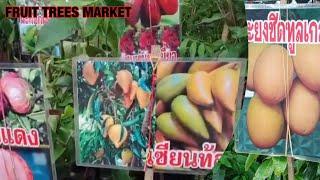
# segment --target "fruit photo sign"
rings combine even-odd
[[[134,61],[135,60],[151,59],[150,56],[153,45],[159,45],[161,50],[161,58],[167,60],[176,60],[179,55],[178,52],[181,40],[180,17],[180,13],[179,0],[131,0],[125,3],[125,5],[132,7],[130,15],[126,20],[127,28],[120,40],[119,47],[122,59]]]
[[[228,144],[233,134],[233,127],[240,108],[244,85],[244,73],[245,61],[241,59],[179,59],[174,62],[161,61],[153,64],[148,60],[136,62],[120,61],[116,58],[78,58],[73,61],[75,108],[77,165],[84,166],[124,169],[144,171],[146,167],[151,167],[158,171],[162,171],[175,173],[206,174],[220,158]]]
[[[18,19],[20,37],[21,39],[21,48],[22,54],[28,55],[32,55],[36,50],[36,46],[37,38],[39,31],[43,26],[43,25],[48,23],[50,18],[43,17],[41,14],[42,11],[38,11],[38,17],[34,18],[26,17],[27,18],[22,18],[22,17]],[[51,2],[47,0],[43,1],[37,1],[31,0],[33,1],[23,0],[16,0],[17,6],[49,6]],[[59,44],[58,44],[53,47],[54,48],[46,49],[44,51],[57,57],[61,57],[61,50]]]
[[[162,61],[158,64],[156,73],[157,77],[156,82],[156,130],[154,136],[154,145],[152,150],[148,156],[147,165],[157,170],[162,171],[176,173],[201,174],[206,174],[211,170],[222,155],[233,135],[233,131],[237,116],[237,114],[240,110],[244,86],[244,75],[245,59],[196,59],[180,58],[175,62]]]
[[[152,67],[151,62],[123,62],[116,58],[94,58],[90,59],[84,58],[78,58],[73,60],[74,88],[76,135],[75,139],[76,143],[76,161],[79,166],[88,166],[104,168],[128,169],[138,171],[144,171],[146,156],[146,150],[148,146],[148,121],[147,117],[150,101],[151,91]]]
[[[315,4],[293,5],[270,5],[246,4],[248,31],[249,49],[247,87],[243,110],[236,131],[236,151],[269,155],[286,155],[314,161],[319,161],[320,155],[318,139],[320,138],[320,126],[318,122],[320,119],[320,103],[318,95],[320,88],[320,65],[317,57],[320,49],[319,28],[320,12],[319,14],[320,6]]]
[[[1,119],[0,126],[0,142],[1,146],[0,151],[0,172],[3,179],[16,179],[27,180],[40,179],[49,180],[54,179],[55,175],[54,165],[51,156],[51,136],[49,127],[46,120],[47,116],[44,94],[45,94],[44,81],[42,67],[37,64],[0,64],[0,93],[0,115]]]

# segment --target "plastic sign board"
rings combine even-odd
[[[320,118],[320,101],[319,97],[320,85],[320,65],[317,57],[320,49],[319,23],[320,17],[320,6],[317,4],[257,4],[247,3],[246,8],[248,31],[249,50],[247,88],[246,95],[243,108],[236,131],[236,151],[240,152],[261,154],[268,155],[285,155],[314,161],[318,161],[320,157],[318,140],[320,137],[320,127],[318,122]]]
[[[2,179],[9,179],[30,180],[35,179],[50,180],[55,178],[55,170],[51,151],[52,149],[50,129],[47,123],[47,110],[44,96],[45,92],[43,73],[41,66],[37,64],[0,64],[0,72],[1,76],[0,83],[1,90],[0,97],[0,142],[1,146],[0,151],[0,162]]]

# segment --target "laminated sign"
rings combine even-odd
[[[253,153],[268,155],[285,155],[319,162],[320,154],[319,148],[320,128],[319,122],[320,118],[320,63],[319,59],[320,45],[320,5],[312,4],[250,4],[246,4],[249,50],[247,88],[242,113],[236,129],[236,151],[240,152]]]
[[[205,174],[212,169],[222,155],[233,135],[233,131],[238,111],[240,106],[244,82],[242,78],[244,63],[244,59],[190,59],[182,58],[178,61],[172,62],[164,61],[160,62],[157,67],[156,100],[156,130],[154,134],[154,144],[153,148],[149,153],[147,165],[161,171],[180,172],[194,174]]]
[[[175,61],[162,61],[158,62],[144,61],[128,62],[127,60],[94,58],[90,59],[83,59],[79,58],[74,60],[73,64],[75,76],[74,82],[75,108],[77,162],[79,165],[110,168],[121,168],[144,171],[146,167],[153,168],[157,171],[174,172],[181,172],[193,174],[203,174],[211,170],[222,155],[232,137],[233,129],[240,106],[244,82],[242,77],[245,61],[241,59],[205,59],[201,60],[189,59],[179,59]]]
[[[77,164],[84,166],[123,168],[134,170],[143,170],[146,157],[146,151],[148,144],[148,126],[147,111],[150,100],[151,92],[152,66],[150,62],[119,62],[119,59],[103,59],[86,61],[83,59],[75,60],[73,65],[74,69],[74,89],[75,103],[76,141],[76,154]]]
[[[38,65],[12,64],[5,65],[1,63],[0,68],[0,86],[1,90],[0,97],[0,146],[0,169],[1,179],[8,180],[14,179],[21,180],[31,180],[35,179],[48,180],[54,179],[55,175],[54,165],[51,156],[51,136],[49,127],[47,126],[44,95],[45,93],[42,68]]]
[[[131,8],[130,16],[126,20],[126,27],[127,27],[120,40],[119,47],[121,53],[121,57],[126,60],[137,60],[150,59],[151,50],[153,45],[158,45],[161,50],[161,58],[168,60],[177,60],[180,43],[180,13],[179,0],[174,0],[170,1],[164,0],[130,0],[125,3],[126,6],[130,6]]]
[[[42,14],[43,12],[39,10],[38,12],[38,16],[33,18],[27,17],[24,18],[22,17],[18,19],[20,37],[21,41],[21,44],[22,54],[32,55],[37,50],[36,47],[37,38],[39,31],[43,26],[43,25],[48,23],[49,22],[49,18],[45,18]],[[16,2],[17,6],[48,6],[50,5],[50,1],[46,0],[42,1],[37,1],[31,0],[33,1],[25,0],[17,0]],[[58,44],[52,48],[48,48],[43,50],[47,53],[54,55],[52,56],[60,57],[61,55],[61,50],[59,45]],[[44,35],[47,36],[47,34]]]

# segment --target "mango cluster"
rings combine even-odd
[[[135,99],[137,99],[138,103],[140,108],[146,108],[148,105],[150,101],[150,97],[151,93],[146,91],[140,87],[139,88],[138,84],[133,78],[132,73],[127,70],[119,70],[117,73],[116,77],[117,81],[116,80],[117,85],[119,85],[122,90],[123,94],[123,101],[124,107],[129,108],[131,106]]]
[[[120,94],[122,101],[123,107],[128,109],[133,106],[135,100],[141,109],[147,108],[150,102],[151,93],[146,91],[141,87],[139,87],[138,82],[134,80],[131,72],[125,69],[121,69],[115,72],[115,87],[113,90]],[[125,166],[129,166],[133,158],[133,153],[130,149],[124,148],[128,142],[130,135],[130,130],[115,121],[115,120],[110,114],[105,114],[100,117],[103,121],[103,137],[114,145],[116,149],[121,150],[121,154],[122,164]],[[86,61],[84,65],[82,71],[82,76],[84,80],[88,85],[93,86],[97,86],[103,77],[103,73],[96,71],[94,66],[94,62],[90,61]],[[95,155],[98,159],[101,158],[105,155],[105,152],[102,148],[95,153]]]
[[[310,136],[314,131],[320,118],[320,102],[319,98],[320,86],[320,63],[318,56],[320,49],[320,45],[312,44],[300,44],[296,46],[296,56],[289,56],[287,49],[285,47],[278,45],[259,44],[249,43],[249,61],[248,72],[247,89],[254,91],[255,93],[249,104],[247,114],[247,124],[249,136],[251,140],[256,147],[266,149],[274,147],[278,143],[280,139],[286,136],[286,131],[287,123],[291,132],[301,136]]]
[[[108,115],[109,114],[105,114],[101,116],[104,126],[104,132],[103,137],[107,140],[109,139],[114,145],[117,149],[118,149],[122,148],[124,149],[122,149],[121,154],[122,164],[126,166],[130,165],[131,162],[133,157],[133,154],[131,150],[127,148],[124,148],[125,143],[127,142],[129,137],[129,133],[127,129],[121,125],[116,123],[112,116]],[[95,154],[98,159],[99,157],[103,157],[105,153],[103,149],[102,151],[97,151],[99,152]]]
[[[138,86],[138,83],[134,80],[133,79],[132,73],[125,69],[124,69],[117,71],[116,78],[116,83],[117,87],[120,87],[120,91],[122,92],[123,98],[123,104],[125,108],[130,108],[130,107],[133,103],[135,99],[137,100],[140,108],[146,108],[148,105],[150,101],[150,97],[151,93],[146,91],[142,88]],[[101,79],[102,75],[101,73],[96,71],[94,67],[94,63],[91,61],[87,61],[84,65],[82,71],[83,78],[87,84],[91,86],[95,86],[99,81]]]
[[[224,150],[227,146],[232,135],[235,119],[236,103],[239,85],[241,64],[232,62],[228,63],[211,61],[197,61],[195,62],[160,62],[157,67],[157,74],[156,97],[157,98],[156,113],[157,118],[156,121],[157,128],[156,137],[156,141],[171,140],[172,146],[188,149],[200,148],[203,142],[216,142],[219,150]]]

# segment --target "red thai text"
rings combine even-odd
[[[216,151],[216,144],[207,142],[203,143],[201,151],[179,150],[170,150],[170,141],[164,141],[156,144],[154,150],[149,150],[147,157],[147,166],[152,167],[178,168],[207,169],[212,169],[217,162],[220,158],[222,156],[223,152]]]
[[[287,48],[290,55],[296,55],[296,44],[320,44],[320,22],[314,20],[308,21],[310,20],[281,20],[281,15],[279,11],[271,11],[268,15],[267,20],[247,20],[248,32],[248,42],[263,43],[272,43],[287,44]]]
[[[40,146],[40,144],[39,133],[37,129],[32,129],[27,132],[27,130],[22,128],[15,128],[13,129],[4,127],[0,127],[0,144],[7,146],[25,147],[36,148]]]

